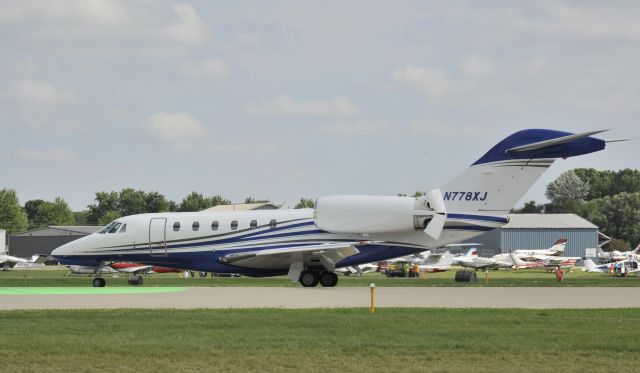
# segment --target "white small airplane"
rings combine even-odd
[[[640,267],[637,261],[633,260],[626,260],[618,261],[597,265],[590,259],[586,259],[584,262],[583,272],[600,273],[609,273],[614,275],[625,276],[630,273],[636,273],[640,272]]]
[[[616,250],[609,252],[605,252],[600,248],[598,248],[598,259],[614,261],[620,261],[630,259],[640,260],[640,244],[633,250],[625,251],[623,252]]]
[[[468,258],[462,257],[462,259],[458,261],[459,265],[466,268],[481,269],[491,269],[508,268],[512,268],[512,263],[498,260],[491,258],[474,256],[476,257]]]
[[[526,261],[522,260],[519,256],[514,253],[509,253],[509,263],[511,263],[513,269],[545,269],[545,264],[541,261]]]
[[[105,262],[122,261],[215,273],[238,273],[249,276],[270,276],[287,274],[292,281],[298,281],[305,287],[321,286],[331,287],[337,284],[336,268],[359,265],[414,254],[469,239],[506,224],[509,212],[537,180],[556,160],[604,150],[607,142],[590,136],[604,131],[593,131],[576,134],[553,130],[531,129],[517,132],[502,140],[453,180],[421,197],[381,196],[333,196],[318,198],[315,209],[283,209],[279,210],[142,214],[118,218],[102,230],[59,247],[51,253],[61,264],[94,266],[98,268],[92,285],[99,287],[106,285],[100,270]],[[370,175],[365,180],[372,182],[385,175]],[[414,172],[430,172],[427,164]]]
[[[517,250],[513,251],[519,258],[523,259],[526,257],[534,259],[545,259],[550,256],[559,256],[564,253],[567,242],[567,238],[561,238],[554,243],[551,247],[547,249],[529,250]]]
[[[3,271],[7,271],[17,266],[23,268],[31,267],[41,265],[47,260],[47,257],[42,255],[33,255],[31,259],[27,259],[8,255],[4,253],[0,255],[0,267]]]
[[[378,271],[379,266],[373,262],[364,264],[339,268],[336,268],[336,273],[347,275],[361,275],[365,273],[374,272]]]
[[[454,256],[452,259],[452,264],[455,265],[460,265],[464,261],[469,261],[473,259],[478,257],[478,251],[476,247],[470,247],[466,252],[465,254],[461,255]]]
[[[441,254],[429,254],[421,263],[417,263],[420,272],[440,272],[452,270],[451,269],[453,262],[454,257],[450,252],[446,252]]]

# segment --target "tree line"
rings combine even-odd
[[[208,196],[194,191],[185,196],[179,203],[169,200],[159,192],[139,190],[131,188],[125,188],[120,191],[102,192],[96,192],[94,203],[89,204],[85,211],[73,212],[63,198],[57,197],[52,201],[47,201],[40,199],[26,201],[24,207],[20,205],[17,193],[12,189],[0,189],[0,229],[4,229],[10,234],[53,225],[105,225],[119,217],[143,213],[170,212],[183,212],[200,211],[214,206],[232,204],[231,200],[220,195]],[[313,207],[315,202],[311,199],[301,198],[295,208]],[[243,203],[265,203],[269,200],[247,197]]]

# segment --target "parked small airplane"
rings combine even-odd
[[[625,260],[596,265],[591,259],[587,259],[584,261],[584,265],[583,272],[607,273],[620,276],[625,276],[630,273],[636,273],[640,272],[640,267],[636,261],[632,260]]]
[[[461,263],[464,261],[469,261],[477,257],[478,257],[478,251],[476,247],[470,247],[465,254],[461,255],[454,256],[452,259],[452,264],[455,265],[462,265]]]
[[[139,263],[120,262],[117,262],[102,266],[102,273],[125,273],[130,275],[130,280],[135,281],[137,285],[143,285],[143,280],[142,275],[153,273],[183,273],[184,270],[175,268],[138,264]],[[92,266],[84,266],[70,265],[69,270],[74,274],[87,274],[94,275],[98,267]]]
[[[512,264],[512,268],[517,269],[542,269],[546,267],[543,261],[525,261],[521,259],[514,253],[509,253],[510,263]]]
[[[598,255],[598,259],[604,260],[615,261],[620,261],[630,259],[640,260],[640,244],[633,250],[621,252],[617,250],[614,250],[610,252],[606,252],[599,248],[597,253]]]
[[[43,265],[47,258],[46,256],[40,255],[33,255],[32,258],[28,259],[12,256],[5,254],[0,254],[0,267],[3,271],[7,271],[19,265],[21,267],[28,267],[36,265]]]
[[[517,250],[513,251],[519,258],[523,259],[527,258],[536,259],[545,259],[549,256],[559,256],[564,253],[567,242],[567,238],[561,238],[554,243],[551,247],[547,249],[529,250]]]
[[[512,268],[512,264],[509,262],[497,260],[492,258],[475,256],[470,258],[468,257],[461,257],[462,259],[458,260],[459,265],[463,267],[477,269],[491,269],[508,268]]]
[[[531,129],[517,132],[501,141],[452,181],[417,198],[396,196],[333,196],[318,198],[315,209],[288,209],[265,211],[172,213],[141,214],[119,218],[100,231],[54,249],[53,256],[63,264],[94,266],[98,268],[92,285],[99,287],[106,285],[100,270],[104,262],[123,261],[217,273],[239,273],[250,276],[270,276],[287,274],[292,281],[298,281],[304,286],[335,286],[339,280],[334,269],[400,257],[466,240],[507,223],[507,215],[532,185],[556,160],[604,150],[607,142],[590,136],[604,131],[594,131],[576,134],[552,130]],[[369,175],[369,181],[383,175]],[[423,170],[418,172],[428,172],[427,164]]]
[[[417,264],[420,272],[440,272],[447,271],[451,270],[454,258],[452,254],[447,252],[440,254],[431,254],[426,257],[422,262]]]

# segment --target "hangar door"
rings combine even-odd
[[[149,226],[149,241],[150,255],[155,256],[167,256],[166,232],[166,228],[167,218],[151,218]]]

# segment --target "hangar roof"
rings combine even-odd
[[[102,226],[49,226],[18,233],[12,234],[11,237],[30,236],[82,236],[91,234],[96,232],[102,228]]]
[[[213,211],[236,211],[259,210],[266,210],[279,209],[281,206],[271,203],[250,203],[248,204],[239,204],[221,205],[217,205],[213,207],[203,210],[204,211],[212,212]]]
[[[511,214],[509,217],[509,222],[500,228],[504,229],[586,229],[598,229],[598,227],[584,218],[574,214]]]

